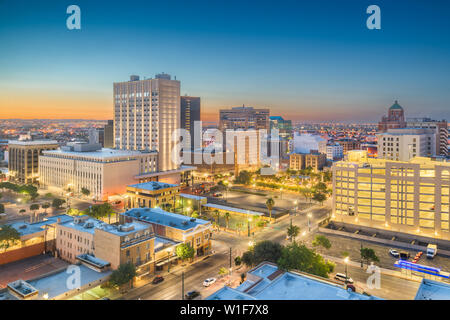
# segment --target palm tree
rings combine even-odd
[[[272,210],[274,206],[275,203],[273,199],[272,198],[268,198],[266,202],[266,205],[269,211],[270,220],[272,217]]]
[[[224,215],[226,222],[226,228],[228,229],[229,227],[230,213],[228,212],[227,211]]]
[[[291,223],[289,227],[287,229],[287,234],[289,238],[290,236],[291,242],[295,242],[295,238],[299,235],[300,231],[300,228],[297,226],[292,224],[292,220]]]
[[[219,222],[220,214],[219,210],[215,210],[214,212],[216,219],[216,225],[219,226]]]

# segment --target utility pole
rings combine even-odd
[[[363,268],[363,263],[362,250],[363,246],[361,241],[360,246],[361,251],[360,249],[361,263],[361,268]]]
[[[182,300],[184,300],[184,271],[182,271]]]
[[[229,257],[229,265],[231,269],[232,267],[232,247],[230,247],[230,251],[229,254],[230,252]]]

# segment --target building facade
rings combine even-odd
[[[327,160],[333,161],[337,160],[341,160],[343,157],[343,148],[339,143],[336,143],[332,144],[326,145],[325,149],[326,157],[327,155]]]
[[[243,106],[241,107],[234,107],[230,109],[224,109],[220,110],[219,121],[219,129],[223,132],[228,129],[245,129],[243,130],[254,129],[258,130],[260,129],[264,129],[268,131],[270,128],[270,123],[269,119],[270,115],[270,109],[256,109],[252,107],[247,107]]]
[[[174,209],[177,196],[179,195],[180,187],[179,185],[165,183],[153,181],[152,182],[148,182],[130,185],[127,188],[126,192],[127,196],[126,203],[127,208],[131,208],[148,207],[152,208],[157,207],[163,207],[166,205],[171,205]]]
[[[114,120],[108,120],[107,124],[104,126],[103,131],[103,145],[101,145],[105,148],[114,148]]]
[[[381,132],[385,132],[389,129],[393,129],[404,128],[407,126],[405,119],[404,112],[403,108],[399,105],[397,100],[396,100],[393,105],[389,108],[387,116],[383,116],[381,120],[378,125],[378,131]]]
[[[414,128],[421,128],[433,130],[435,131],[436,141],[436,154],[441,156],[448,157],[448,124],[446,120],[437,121],[429,118],[420,118],[418,119],[407,119],[407,127]]]
[[[194,147],[194,122],[199,122],[200,120],[201,109],[200,108],[200,97],[182,96],[180,98],[180,112],[181,120],[180,124],[182,129],[189,131],[191,139],[191,151]]]
[[[179,166],[177,162],[172,159],[172,151],[176,145],[176,141],[172,141],[172,135],[174,131],[180,127],[180,82],[176,80],[172,80],[170,75],[166,74],[159,74],[153,79],[140,80],[138,76],[131,76],[130,81],[114,83],[114,134],[115,138],[114,143],[115,148],[127,150],[135,150],[158,151],[158,170],[163,171],[176,170]]]
[[[404,128],[400,129],[388,129],[386,132],[377,134],[378,147],[377,145],[378,154],[378,158],[400,161],[407,161],[415,157],[431,157],[436,154],[435,131],[430,129],[421,129]]]
[[[158,168],[158,157],[156,152],[144,152],[108,149],[103,149],[92,151],[68,151],[60,149],[58,150],[44,151],[39,160],[39,168],[42,173],[40,181],[41,185],[46,187],[69,188],[79,195],[82,188],[88,189],[93,198],[99,200],[107,200],[109,196],[125,193],[127,185],[137,182],[139,175],[156,172]]]
[[[48,140],[25,140],[23,141],[10,141],[8,145],[9,157],[8,167],[10,179],[17,182],[25,184],[37,183],[39,179],[39,158],[42,154],[44,150],[56,150],[59,146],[58,141]]]
[[[316,171],[322,170],[326,163],[326,154],[315,152],[317,153],[301,154],[296,153],[290,154],[289,163],[289,168],[292,170],[300,170],[305,169],[309,167]]]
[[[430,158],[417,158],[407,161],[395,161],[367,158],[365,154],[361,153],[352,158],[352,161],[343,161],[335,163],[333,167],[333,217],[336,221],[395,231],[446,239],[450,239],[449,226],[449,212],[450,162],[434,161]]]

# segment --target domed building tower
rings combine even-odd
[[[385,132],[389,129],[404,128],[406,127],[406,123],[404,115],[404,111],[402,107],[399,105],[397,99],[391,107],[390,107],[388,112],[388,116],[383,116],[381,120],[378,125],[378,131],[381,132]]]

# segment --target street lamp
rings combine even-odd
[[[248,218],[248,237],[250,237],[250,226],[251,218]]]
[[[345,280],[345,284],[347,284],[348,274],[348,270],[347,268],[349,260],[349,259],[348,255],[347,258],[346,256],[344,260],[345,266],[345,274],[346,278]]]
[[[311,225],[310,220],[312,216],[312,214],[310,213],[307,214],[308,220],[308,225],[309,233],[311,230]]]
[[[297,214],[298,210],[298,201],[296,200],[295,199],[294,204],[295,211]]]

